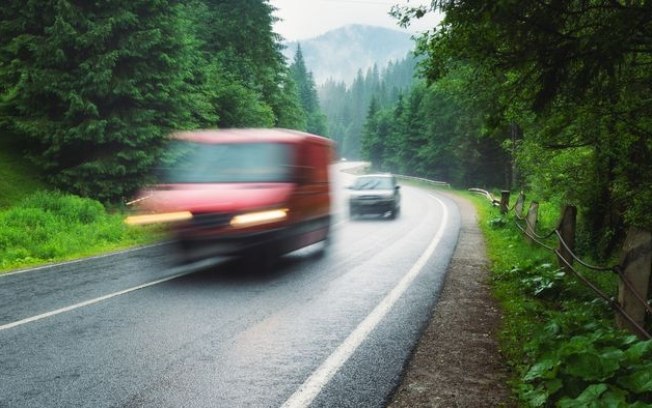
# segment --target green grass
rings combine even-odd
[[[44,187],[37,179],[37,175],[31,168],[29,164],[21,156],[11,149],[4,143],[0,140],[0,209],[5,209],[10,207],[31,193]]]
[[[645,342],[617,329],[614,324],[613,313],[605,302],[585,286],[571,273],[566,273],[558,268],[555,254],[535,244],[528,244],[514,224],[514,216],[504,216],[484,198],[466,193],[461,193],[475,204],[481,229],[486,238],[488,255],[491,262],[491,283],[494,294],[502,307],[503,321],[499,336],[500,349],[513,370],[512,386],[524,407],[652,407],[652,341]],[[560,216],[559,203],[540,203],[540,215],[539,229],[542,234],[554,229]],[[608,294],[615,295],[617,282],[613,274],[579,270]],[[554,240],[548,245],[556,247]]]
[[[0,273],[15,269],[74,259],[113,251],[151,242],[159,238],[162,234],[155,228],[130,228],[123,223],[124,214],[119,211],[107,211],[100,202],[47,190],[47,186],[38,181],[37,173],[30,167],[30,163],[23,159],[7,142],[0,139]]]
[[[17,204],[8,209],[0,210],[0,272],[18,268],[68,260],[109,252],[151,242],[160,237],[159,231],[155,228],[132,228],[123,223],[124,213],[108,213],[103,205],[95,200],[54,192],[39,191],[26,196]]]
[[[474,204],[477,210],[479,223],[487,242],[487,253],[491,263],[492,277],[492,283],[494,294],[501,304],[505,315],[510,317],[504,320],[501,332],[501,349],[509,361],[517,362],[524,361],[523,345],[537,329],[538,323],[538,308],[535,301],[516,296],[519,291],[519,283],[512,278],[519,270],[531,268],[535,265],[552,261],[548,252],[537,246],[524,244],[524,240],[510,219],[501,216],[497,207],[492,207],[485,198],[470,194],[466,195]]]

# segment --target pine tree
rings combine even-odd
[[[131,194],[143,181],[144,176],[152,166],[168,131],[194,126],[193,112],[203,109],[192,96],[195,91],[189,80],[190,65],[195,58],[182,31],[183,23],[177,1],[153,0],[118,0],[110,2],[14,0],[4,0],[0,13],[0,77],[1,89],[0,122],[7,133],[23,142],[29,156],[46,174],[52,184],[68,191],[105,200],[114,200]]]
[[[373,168],[381,171],[384,167],[383,158],[384,158],[391,125],[385,114],[380,108],[377,97],[373,97],[370,103],[366,121],[364,126],[361,144],[362,158],[371,162]]]
[[[274,9],[267,0],[193,0],[197,24],[196,33],[202,44],[201,48],[208,65],[208,81],[212,84],[208,87],[215,110],[220,117],[219,127],[265,127],[278,126],[294,128],[302,127],[305,121],[300,117],[296,89],[288,78],[288,69],[281,51],[280,37],[274,33],[272,28],[274,21],[273,13]]]
[[[347,88],[345,84],[328,81],[320,87],[319,92],[321,106],[327,117],[329,136],[339,144],[343,156],[353,158],[361,157],[361,138],[363,138],[364,126],[371,100],[375,98],[380,109],[385,110],[391,108],[399,98],[401,94],[409,89],[413,82],[412,74],[415,66],[415,60],[409,56],[400,62],[390,62],[382,72],[375,66],[368,69],[365,75],[359,70],[351,86]],[[393,160],[394,165],[398,162]]]
[[[320,109],[316,88],[312,74],[306,67],[300,45],[298,45],[295,54],[293,62],[290,67],[290,74],[297,86],[300,105],[304,112],[306,119],[306,131],[321,135],[326,135],[326,120]]]

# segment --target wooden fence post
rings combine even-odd
[[[525,199],[525,195],[522,191],[520,193],[515,204],[515,210],[517,217],[522,217],[523,210]]]
[[[570,268],[568,265],[572,266],[574,261],[571,252],[573,252],[575,248],[575,241],[576,219],[577,210],[575,206],[569,205],[565,205],[562,209],[560,225],[559,226],[559,233],[566,246],[564,246],[560,241],[558,248],[560,255],[558,261],[559,266],[568,272]]]
[[[645,305],[640,302],[639,298],[648,301],[648,291],[650,284],[650,280],[652,265],[652,235],[650,232],[631,228],[628,232],[623,249],[620,266],[623,272],[624,276],[631,284],[639,296],[637,297],[622,280],[619,280],[619,286],[618,299],[619,303],[626,313],[640,326],[644,326],[646,311]],[[640,334],[630,322],[618,314],[616,314],[616,320],[618,327],[626,329],[636,334]]]
[[[530,205],[526,219],[526,238],[529,243],[533,243],[534,241],[533,237],[535,236],[535,231],[538,215],[538,211],[539,203],[533,200]]]
[[[502,190],[501,193],[500,210],[501,214],[507,214],[509,207],[510,191],[506,190]]]

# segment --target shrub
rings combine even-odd
[[[158,236],[153,229],[130,229],[122,222],[123,214],[109,214],[101,203],[91,199],[55,192],[47,192],[41,191],[28,196],[18,205],[10,209],[0,212],[0,269],[8,269],[28,265],[67,259],[98,253],[151,241]]]
[[[504,319],[499,338],[503,352],[514,371],[513,386],[523,404],[532,407],[652,407],[652,341],[642,341],[616,328],[610,306],[571,274],[557,268],[554,254],[535,245],[527,244],[519,231],[513,226],[510,217],[504,224],[497,212],[480,199],[474,199],[477,205],[481,225],[487,240],[488,253],[492,263],[492,287],[503,309]],[[558,218],[559,203],[542,203],[539,212],[541,230],[554,228]],[[585,272],[588,278],[606,293],[615,294],[616,280],[613,274],[601,272]]]

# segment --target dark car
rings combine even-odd
[[[394,176],[390,174],[372,174],[366,175],[358,176],[353,184],[349,187],[350,191],[349,200],[349,212],[352,219],[359,215],[370,214],[374,214],[383,216],[388,213],[391,219],[396,218],[400,212],[400,200],[401,202],[400,188]]]

